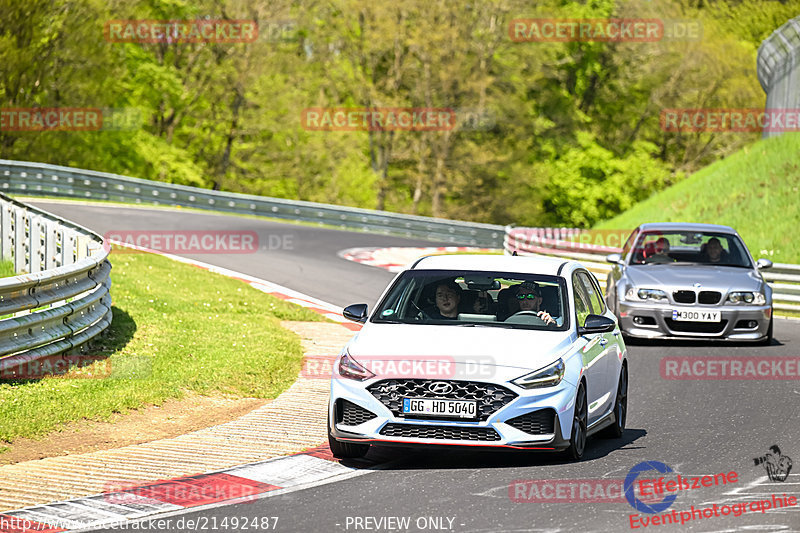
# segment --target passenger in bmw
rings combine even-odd
[[[704,248],[705,258],[708,263],[727,263],[727,254],[725,251],[718,238],[713,237],[705,244]]]

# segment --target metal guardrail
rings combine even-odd
[[[766,109],[771,110],[795,110],[800,108],[800,16],[788,21],[761,43],[757,55],[757,74],[762,87],[767,94]],[[779,135],[780,131],[765,131],[763,137]]]
[[[605,256],[612,253],[619,253],[621,248],[602,246],[567,240],[579,236],[582,230],[567,228],[527,228],[506,226],[503,248],[506,254],[516,252],[521,255],[541,254],[578,260],[596,275],[604,291],[608,275],[613,266],[605,261]],[[800,312],[800,265],[775,263],[772,268],[760,271],[773,290],[773,306],[776,311],[787,311]]]
[[[316,203],[210,190],[128,177],[119,175],[38,163],[0,160],[0,192],[23,195],[48,196],[188,207],[317,223],[353,230],[353,229],[455,244],[499,248],[502,244],[504,226],[459,221]]]
[[[13,262],[16,276],[0,278],[0,372],[43,357],[72,351],[102,332],[111,322],[110,272],[111,265],[107,258],[109,252],[99,235],[78,225],[0,194],[0,259]]]

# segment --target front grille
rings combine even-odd
[[[523,432],[535,435],[550,434],[554,433],[555,410],[551,409],[541,409],[510,419],[505,423]]]
[[[341,399],[339,407],[339,416],[338,421],[343,424],[353,426],[358,425],[374,418],[376,418],[376,414],[349,401]]]
[[[493,428],[477,427],[461,427],[400,424],[389,423],[380,431],[380,435],[395,437],[447,440],[482,441],[496,441],[500,440],[500,436]]]
[[[673,298],[676,303],[681,303],[688,304],[695,303],[696,296],[694,291],[686,290],[681,290],[673,292]]]
[[[699,303],[704,304],[717,304],[720,300],[722,296],[720,292],[714,291],[700,291],[698,299]]]
[[[668,328],[674,331],[692,333],[720,333],[724,330],[728,320],[723,320],[718,323],[688,322],[676,321],[670,318],[665,319]]]
[[[393,379],[380,381],[370,386],[367,390],[380,401],[397,417],[403,417],[402,408],[402,402],[404,398],[422,398],[464,400],[477,400],[477,416],[478,420],[484,420],[516,398],[517,394],[503,386],[487,383],[466,381],[411,379]],[[444,394],[436,394],[427,389],[430,384],[443,382],[449,384],[453,390]],[[406,415],[415,418],[435,418],[421,415]]]

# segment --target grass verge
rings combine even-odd
[[[0,277],[7,277],[15,275],[14,267],[12,262],[8,261],[0,261]]]
[[[786,133],[777,137],[762,140],[702,169],[683,181],[651,197],[611,220],[599,224],[595,229],[628,228],[632,229],[644,222],[696,222],[729,225],[738,231],[755,257],[767,257],[777,262],[800,263],[800,239],[796,238],[796,229],[800,224],[800,157],[798,153],[800,133]]]
[[[111,414],[182,397],[187,390],[206,395],[229,395],[235,397],[275,398],[294,381],[299,371],[303,355],[299,339],[292,333],[280,327],[279,320],[319,321],[324,319],[314,312],[263,293],[242,282],[151,254],[137,253],[112,256],[113,322],[101,338],[93,342],[90,354],[109,357],[89,368],[98,379],[47,378],[22,381],[0,381],[0,454],[15,438],[43,436],[67,422],[84,419],[107,420]]]

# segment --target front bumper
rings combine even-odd
[[[638,338],[703,339],[715,339],[735,341],[759,341],[767,335],[772,311],[771,305],[754,306],[736,305],[699,305],[659,304],[632,302],[619,302],[619,318],[620,326],[625,335]],[[672,320],[672,308],[686,308],[688,307],[703,311],[721,311],[721,319],[720,323],[680,322]],[[756,323],[754,327],[747,323]]]
[[[333,378],[331,388],[331,402],[329,410],[330,435],[340,441],[412,447],[455,446],[477,447],[489,449],[508,449],[558,451],[568,448],[574,407],[575,387],[565,381],[552,388],[525,390],[508,383],[496,383],[514,391],[518,396],[483,420],[476,421],[415,418],[399,416],[366,389],[377,380],[365,382]],[[519,429],[520,424],[513,419],[531,415],[544,417],[543,409],[553,417],[552,429],[545,433],[540,432],[530,433]],[[348,402],[376,416],[367,420],[356,419],[357,424],[343,423],[341,410],[344,402]]]

